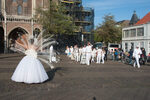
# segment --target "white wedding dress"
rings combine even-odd
[[[48,78],[48,76],[43,66],[39,60],[37,58],[37,52],[33,49],[29,49],[28,51],[27,49],[25,53],[26,55],[20,62],[15,70],[15,71],[12,76],[11,79],[16,82],[22,82],[30,84],[31,83],[41,83],[47,80]]]

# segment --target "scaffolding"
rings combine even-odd
[[[93,35],[92,31],[94,30],[94,9],[90,7],[83,7],[82,2],[82,0],[60,0],[60,2],[64,4],[66,8],[66,14],[71,16],[72,18],[73,16],[73,20],[75,24],[75,25],[79,27],[79,30],[76,30],[75,33],[77,34],[77,38],[81,41],[81,38],[83,34],[84,36],[84,40],[85,38],[88,42],[89,41],[93,42]]]

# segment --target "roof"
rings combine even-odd
[[[123,21],[119,21],[115,24],[118,25],[123,25],[121,26],[125,27],[129,26],[129,22],[131,21],[127,20],[121,20]]]
[[[138,21],[135,25],[145,24],[149,22],[150,22],[150,11],[148,14],[144,16],[141,20]]]
[[[136,14],[136,11],[134,11],[134,12],[131,19],[129,23],[129,25],[133,25],[137,23],[139,20],[139,19]]]

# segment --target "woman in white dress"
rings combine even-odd
[[[39,49],[33,45],[33,41],[35,40],[31,39],[31,42],[27,44],[27,41],[25,46],[23,43],[22,43],[18,41],[16,41],[16,44],[24,48],[25,49],[26,49],[25,53],[26,55],[19,63],[12,76],[11,79],[16,82],[22,82],[30,84],[33,83],[41,83],[47,80],[48,78],[48,76],[43,66],[39,60],[37,58],[37,54],[36,50]]]

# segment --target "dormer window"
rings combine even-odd
[[[23,14],[22,13],[22,6],[20,4],[17,9],[18,16],[19,15]]]

